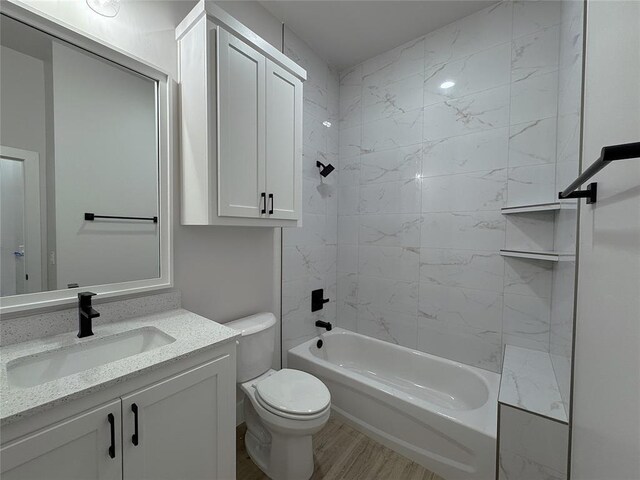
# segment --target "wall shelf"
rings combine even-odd
[[[566,424],[568,420],[550,356],[547,352],[533,350],[506,344],[500,386],[499,403],[510,406]]]
[[[556,262],[559,261],[560,256],[559,253],[550,251],[542,251],[520,250],[500,249],[500,255],[508,257],[524,258]]]
[[[555,211],[562,209],[561,203],[557,202],[552,202],[550,203],[532,204],[526,205],[522,205],[502,208],[501,211],[503,215],[511,214],[526,213],[534,212]]]

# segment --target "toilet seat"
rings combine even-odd
[[[261,406],[270,412],[281,417],[299,420],[311,420],[323,415],[330,406],[331,397],[328,389],[319,379],[305,372],[289,369],[283,369],[255,383],[255,399]]]

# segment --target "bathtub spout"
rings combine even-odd
[[[324,328],[328,331],[331,331],[332,327],[331,323],[318,320],[315,322],[315,326],[317,327]]]

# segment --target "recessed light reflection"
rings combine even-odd
[[[455,84],[455,82],[449,80],[444,82],[440,85],[440,88],[444,89],[448,89],[454,86]]]

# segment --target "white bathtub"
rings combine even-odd
[[[384,444],[449,480],[465,479],[495,480],[497,412],[497,401],[500,375],[494,373],[368,337],[339,328],[335,329],[288,351],[288,367],[306,371],[320,378],[330,389],[334,411]],[[320,349],[315,345],[320,337],[325,344]]]

